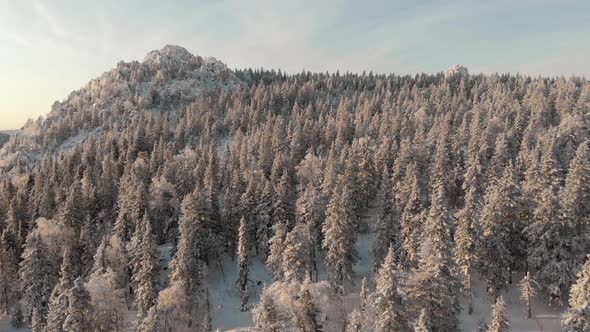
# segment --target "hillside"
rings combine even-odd
[[[122,62],[54,105],[47,117],[30,121],[0,149],[0,330],[8,328],[11,319],[26,329],[109,331],[208,331],[217,330],[298,331],[473,331],[484,321],[495,326],[509,325],[511,331],[573,331],[587,322],[590,239],[590,82],[585,79],[472,74],[463,65],[432,75],[309,73],[290,74],[264,69],[231,70],[219,60],[192,55],[185,48],[170,45],[149,53],[142,62]],[[523,318],[529,306],[533,317]]]

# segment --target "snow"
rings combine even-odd
[[[465,67],[459,64],[455,64],[447,70],[446,75],[447,77],[450,76],[458,75],[463,76],[467,76],[468,74],[468,69]]]

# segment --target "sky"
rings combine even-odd
[[[126,0],[87,1],[83,0],[0,0],[0,130],[20,128],[28,118],[35,118],[50,111],[51,104],[56,100],[64,100],[70,92],[83,86],[91,79],[114,67],[118,61],[142,60],[149,51],[171,44],[183,46],[194,54],[216,57],[232,68],[257,67],[281,69],[293,74],[302,70],[395,73],[440,72],[457,63],[466,66],[473,73],[516,73],[553,76],[590,76],[590,0],[418,0],[301,0],[297,1],[229,0]]]

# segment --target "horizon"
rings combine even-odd
[[[154,1],[119,4],[111,0],[104,3],[82,4],[67,0],[49,3],[38,0],[16,3],[0,2],[0,41],[6,48],[0,56],[0,70],[3,74],[0,86],[5,95],[0,100],[1,130],[19,129],[28,121],[49,113],[52,102],[63,100],[73,91],[82,87],[90,80],[113,68],[118,61],[141,61],[146,54],[167,44],[180,45],[195,55],[215,57],[233,69],[256,68],[274,69],[293,74],[304,71],[394,74],[442,73],[454,64],[464,65],[473,74],[518,74],[536,77],[590,77],[590,68],[586,62],[590,55],[590,46],[580,42],[590,31],[590,3],[575,0],[557,1],[524,1],[516,3],[504,0],[493,3],[478,1],[451,1],[443,4],[433,1],[421,1],[409,5],[399,2],[373,1],[360,5],[352,2],[336,0],[313,4],[307,1],[294,4],[265,3],[261,1],[245,4],[236,0],[204,1],[188,6],[181,0],[163,4]]]

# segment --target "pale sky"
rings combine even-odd
[[[141,60],[151,50],[170,44],[180,45],[201,56],[214,56],[233,68],[256,67],[282,69],[292,73],[305,70],[395,73],[439,72],[457,63],[467,66],[471,72],[517,72],[534,75],[590,75],[590,0],[462,0],[458,1],[340,0],[269,1],[255,0],[157,0],[104,1],[62,0],[0,0],[0,130],[20,128],[28,118],[48,113],[54,100],[64,100],[71,91],[79,88],[91,79],[114,67],[119,60]]]

